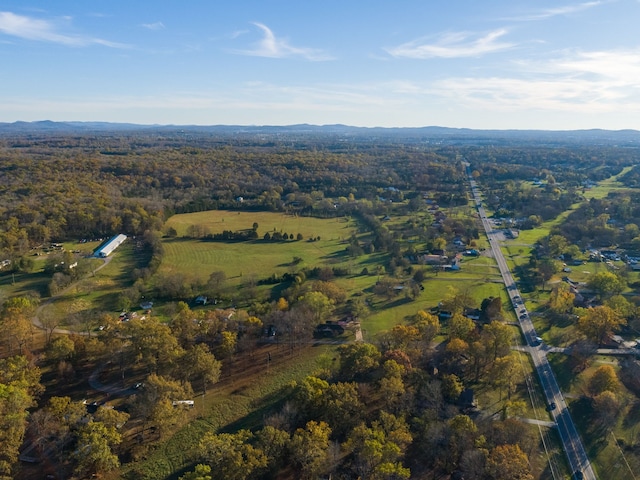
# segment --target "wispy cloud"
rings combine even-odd
[[[473,34],[465,32],[446,33],[432,43],[427,43],[425,39],[420,39],[405,43],[395,47],[385,49],[391,56],[417,59],[473,57],[505,50],[514,47],[513,43],[502,42],[498,40],[509,32],[505,29],[498,29],[482,35]]]
[[[60,32],[58,26],[55,22],[6,12],[0,12],[0,34],[11,36],[34,41],[48,42],[71,46],[78,46],[101,45],[114,48],[128,48],[127,45],[89,36],[69,34]],[[70,17],[66,17],[62,20],[69,21]]]
[[[297,47],[290,44],[287,39],[276,37],[272,30],[262,23],[254,22],[253,24],[262,32],[263,36],[251,49],[243,50],[234,50],[235,53],[246,55],[273,58],[281,58],[298,57],[314,61],[321,61],[332,60],[331,56],[321,50],[304,47]]]
[[[640,107],[640,89],[637,85],[637,79],[640,75],[640,50],[613,50],[609,51],[575,52],[565,52],[562,56],[539,63],[520,63],[520,71],[514,71],[512,76],[496,77],[474,77],[448,78],[430,86],[431,94],[444,97],[479,108],[511,110],[528,109],[573,112],[612,112],[618,110],[636,109]]]
[[[530,21],[541,20],[557,16],[569,15],[596,7],[608,2],[597,0],[599,1],[591,1],[587,2],[556,7],[547,9],[516,17],[509,18],[509,20],[516,21]]]
[[[140,25],[144,28],[151,30],[160,30],[165,28],[165,25],[160,21],[152,23],[147,23]]]

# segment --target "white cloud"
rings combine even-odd
[[[596,7],[609,2],[599,1],[591,1],[582,3],[562,6],[548,9],[522,16],[511,18],[509,20],[520,21],[528,21],[541,20],[557,16],[568,15]]]
[[[481,36],[476,35],[465,32],[448,33],[443,35],[434,43],[425,43],[424,38],[405,43],[396,47],[385,49],[389,54],[395,57],[401,57],[418,59],[472,57],[505,50],[514,47],[514,44],[501,42],[498,40],[507,33],[507,29],[497,29]]]
[[[254,48],[247,50],[236,50],[233,52],[245,55],[273,58],[277,58],[300,57],[308,60],[319,61],[331,60],[332,57],[318,49],[291,46],[286,39],[276,37],[272,30],[262,23],[254,22],[253,24],[261,30],[263,34],[261,40],[257,42]]]
[[[160,21],[152,23],[147,23],[140,25],[143,27],[150,30],[160,30],[165,28],[165,25]]]
[[[640,89],[637,84],[637,79],[640,75],[640,50],[628,51],[610,51],[577,52],[565,52],[561,57],[538,63],[530,63],[520,62],[520,71],[514,71],[511,77],[474,77],[448,78],[432,85],[430,93],[479,108],[511,110],[520,110],[524,109],[558,111],[578,113],[611,112],[618,110],[638,109],[640,105]]]
[[[577,52],[574,57],[564,58],[556,60],[552,65],[556,69],[573,73],[578,74],[595,76],[604,79],[610,79],[631,86],[637,84],[637,80],[640,76],[640,50],[612,50],[607,51]]]
[[[0,33],[10,36],[36,41],[48,42],[61,44],[69,46],[86,46],[94,44],[106,46],[114,48],[127,48],[127,46],[122,44],[102,39],[79,35],[72,35],[59,32],[54,22],[15,14],[11,12],[0,12]],[[70,21],[68,17],[63,20]]]

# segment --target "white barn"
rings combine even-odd
[[[127,236],[123,234],[118,235],[113,237],[94,253],[94,256],[102,258],[106,258],[118,247],[127,239]]]

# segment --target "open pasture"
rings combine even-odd
[[[173,227],[177,232],[178,236],[186,236],[188,228],[192,225],[202,226],[214,234],[227,230],[236,231],[251,229],[254,223],[258,224],[257,233],[261,239],[267,232],[271,233],[277,231],[296,235],[301,232],[305,240],[314,237],[334,237],[350,233],[349,224],[355,225],[343,217],[326,219],[262,211],[250,212],[244,211],[240,212],[221,210],[211,210],[200,212],[174,215],[167,220],[166,227]]]
[[[343,218],[320,219],[265,212],[244,212],[211,211],[177,215],[168,220],[167,225],[176,229],[179,236],[185,235],[189,225],[200,225],[205,227],[213,234],[226,230],[237,231],[252,228],[253,223],[258,223],[258,240],[235,242],[209,241],[183,238],[164,239],[164,256],[160,273],[180,273],[205,282],[213,271],[224,271],[229,282],[236,285],[244,283],[248,276],[254,276],[256,280],[306,267],[327,266],[356,267],[356,261],[345,254],[346,241],[354,231],[356,224]],[[274,231],[303,236],[303,240],[291,240],[274,242],[262,240],[265,233]],[[302,259],[296,266],[293,262],[294,256]],[[366,257],[361,257],[358,261],[366,261]]]

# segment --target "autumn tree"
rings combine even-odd
[[[441,376],[442,384],[442,392],[445,398],[451,403],[455,402],[459,399],[460,395],[464,389],[464,385],[458,376],[454,374],[445,374]]]
[[[70,359],[74,353],[75,349],[75,344],[71,338],[66,334],[55,339],[47,345],[46,352],[46,358],[53,363],[56,363],[61,361]]]
[[[135,417],[142,419],[144,427],[155,430],[159,437],[163,438],[184,422],[188,416],[184,406],[173,402],[192,398],[193,394],[189,383],[183,383],[164,377],[152,374],[145,379],[144,388],[139,389],[131,401],[132,413]]]
[[[406,372],[405,368],[394,360],[390,359],[384,362],[383,367],[383,376],[379,381],[379,390],[386,407],[390,411],[395,411],[402,408],[402,404],[399,400],[406,394],[406,389],[403,376]]]
[[[353,343],[340,346],[338,351],[340,360],[340,374],[343,378],[350,379],[363,376],[369,373],[374,369],[378,367],[381,356],[380,352],[373,344],[358,342],[360,343]]]
[[[255,446],[261,450],[265,455],[267,459],[267,467],[271,473],[276,472],[279,466],[284,462],[284,458],[288,444],[290,440],[290,434],[286,431],[266,424],[262,429],[257,432],[255,436],[256,439]]]
[[[329,438],[331,434],[331,430],[327,423],[323,422],[309,421],[304,428],[300,428],[295,431],[290,441],[289,448],[293,462],[299,467],[303,478],[307,479],[311,479],[316,477],[326,469],[329,447]]]
[[[18,385],[0,383],[0,479],[7,480],[13,478],[14,468],[18,461],[19,449],[22,444],[26,428],[27,410],[32,404],[32,398],[28,393],[26,388]]]
[[[250,442],[255,437],[249,430],[241,430],[234,434],[226,433],[217,434],[209,432],[201,439],[199,447],[201,457],[212,469],[212,478],[222,480],[244,480],[250,477],[255,473],[267,467],[268,459],[262,450],[253,446]]]
[[[85,477],[91,475],[102,474],[116,469],[120,464],[117,454],[113,453],[113,448],[121,443],[122,438],[116,427],[112,426],[107,426],[103,423],[98,421],[90,421],[78,429],[77,444],[78,448],[74,451],[73,456],[77,462],[75,470],[76,474]]]
[[[279,311],[285,311],[289,309],[289,304],[287,300],[283,297],[280,297],[277,302],[276,305],[276,309]]]
[[[314,282],[311,287],[313,292],[314,291],[322,293],[334,303],[332,304],[339,304],[343,303],[346,299],[346,294],[345,290],[337,285],[337,284],[330,281],[323,281],[319,280]],[[331,270],[332,274],[334,272]]]
[[[486,465],[486,474],[492,480],[533,480],[534,478],[531,472],[528,456],[522,451],[518,445],[498,445],[489,452]]]
[[[446,469],[448,470],[458,466],[462,455],[465,451],[472,449],[478,436],[478,430],[477,426],[469,416],[461,414],[460,413],[447,421],[448,431],[448,444],[447,451],[445,455]]]
[[[452,370],[458,372],[462,370],[462,367],[467,358],[467,354],[469,350],[469,344],[465,341],[459,338],[452,338],[447,343],[445,347],[445,356],[444,363]]]
[[[193,385],[196,381],[202,385],[203,394],[206,394],[206,390],[208,385],[215,383],[219,380],[221,371],[221,364],[210,351],[208,346],[204,343],[200,343],[195,345],[185,352],[181,363],[183,366],[183,371],[185,375]]]
[[[452,339],[457,338],[466,341],[470,339],[476,328],[475,322],[469,318],[459,313],[456,313],[449,319],[448,324],[449,338]]]
[[[412,441],[412,437],[407,424],[403,418],[381,411],[379,420],[374,421],[369,428],[363,423],[352,430],[343,446],[345,450],[353,455],[354,459],[352,465],[355,474],[362,478],[380,479],[385,478],[394,478],[387,476],[392,473],[401,475],[395,478],[408,478],[409,471],[402,466],[401,461],[405,451]]]
[[[309,291],[298,300],[305,305],[313,312],[316,323],[321,323],[326,318],[333,308],[335,302],[333,301],[323,293],[318,291]]]
[[[18,450],[22,444],[27,426],[28,409],[34,406],[36,397],[45,390],[40,383],[40,369],[31,363],[23,355],[0,359],[0,478],[7,479],[13,478],[14,469],[18,460]]]
[[[394,326],[391,330],[384,332],[381,336],[381,343],[383,343],[385,350],[393,350],[398,349],[406,351],[409,347],[419,340],[421,336],[419,330],[416,326],[399,324]]]
[[[423,340],[426,344],[430,344],[433,339],[437,336],[440,331],[440,323],[439,318],[435,315],[428,313],[423,310],[419,310],[412,318],[412,325],[417,328]]]
[[[624,289],[626,285],[623,279],[619,276],[612,272],[606,271],[596,273],[590,277],[587,283],[588,288],[595,292],[600,298],[605,299],[611,297],[611,296],[620,294]]]
[[[64,452],[66,447],[75,440],[80,429],[89,419],[86,407],[82,402],[73,402],[70,397],[51,397],[45,406],[33,414],[31,418],[30,427],[33,431],[41,448],[50,452],[57,460],[62,461],[65,457]]]
[[[569,312],[574,307],[575,294],[571,292],[567,283],[562,282],[557,284],[552,288],[549,301],[549,307],[551,311],[558,315]]]
[[[363,408],[355,383],[340,382],[331,384],[325,380],[312,376],[308,376],[300,383],[294,385],[294,393],[293,397],[298,407],[305,418],[325,421],[338,434],[344,433],[348,428],[356,423],[360,417]]]
[[[216,352],[219,354],[220,358],[226,358],[231,357],[235,353],[237,346],[238,340],[238,336],[237,332],[225,330],[220,333],[220,343],[217,348]]]
[[[196,337],[198,333],[198,314],[192,311],[189,307],[186,302],[178,302],[175,307],[175,310],[172,314],[172,318],[169,324],[172,333],[178,340],[181,347],[187,348],[195,343]]]
[[[176,361],[183,355],[183,349],[178,343],[177,339],[172,333],[170,327],[162,323],[155,317],[151,317],[144,320],[135,318],[126,323],[126,327],[124,333],[128,335],[130,340],[130,347],[137,361],[147,368],[149,372],[164,374],[168,373],[176,365]]]
[[[583,334],[591,341],[599,345],[603,343],[608,338],[614,334],[625,321],[617,315],[615,311],[609,307],[603,305],[587,309],[584,315],[580,316],[578,323],[578,327]]]
[[[467,290],[461,291],[455,287],[449,285],[447,294],[442,301],[441,310],[448,311],[453,314],[457,313],[462,314],[465,308],[471,307],[475,304],[477,305]]]
[[[537,262],[537,269],[540,281],[541,281],[543,289],[546,288],[546,284],[554,275],[560,271],[561,267],[558,261],[547,257],[546,257]]]
[[[17,353],[22,354],[32,335],[32,325],[30,319],[33,315],[38,302],[33,299],[25,297],[14,297],[5,301],[0,312],[0,338],[3,343],[8,349],[10,355],[14,354],[14,349],[18,349]]]
[[[593,396],[597,396],[607,391],[615,393],[618,389],[620,385],[618,377],[614,369],[611,365],[603,365],[598,367],[588,381],[588,391]]]
[[[609,390],[607,390],[594,397],[593,398],[592,402],[594,426],[601,430],[600,435],[604,432],[608,432],[615,426],[622,407],[621,403],[615,393]]]
[[[513,353],[500,357],[495,360],[491,369],[491,374],[492,384],[499,389],[501,398],[504,390],[507,392],[507,399],[510,399],[517,383],[524,378],[523,367],[516,354]]]
[[[604,304],[614,310],[617,315],[622,318],[629,319],[634,319],[638,316],[639,310],[634,303],[630,301],[622,295],[615,295],[605,300]]]
[[[193,472],[188,472],[184,475],[179,478],[179,480],[213,480],[211,475],[211,466],[204,464],[197,464]]]
[[[493,361],[500,357],[508,354],[512,343],[513,334],[511,328],[507,325],[497,321],[493,321],[483,327],[481,335],[482,340],[486,343],[487,349],[490,353]]]

